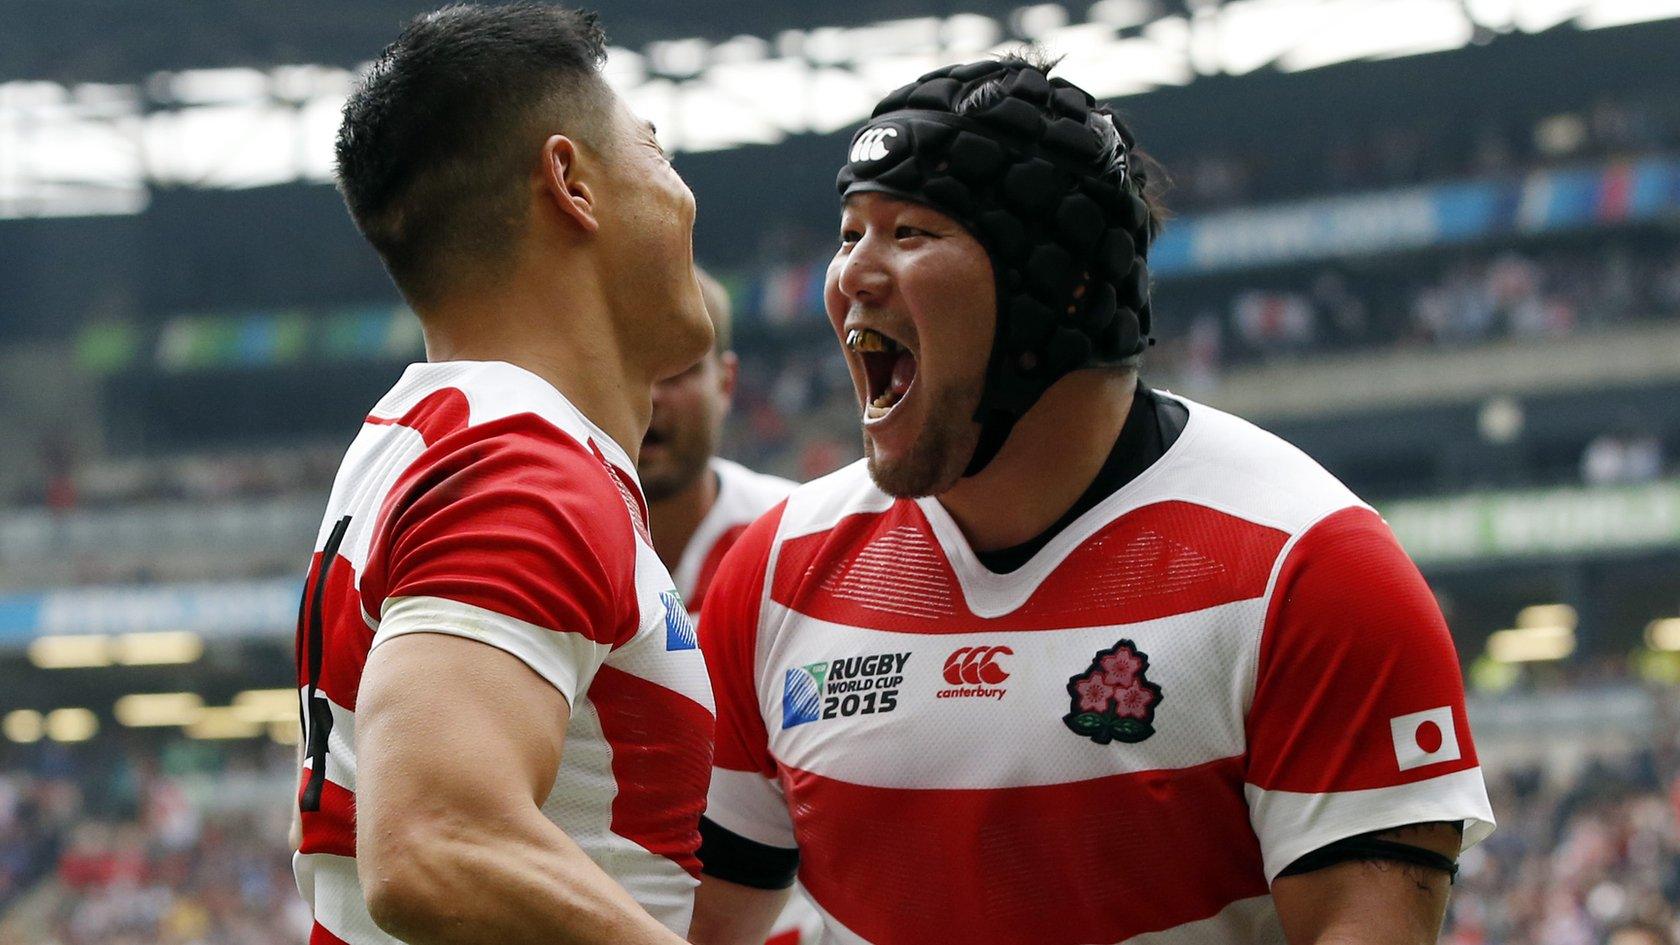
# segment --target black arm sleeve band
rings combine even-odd
[[[1379,838],[1370,833],[1341,839],[1300,857],[1281,872],[1280,876],[1299,875],[1351,860],[1387,860],[1445,872],[1451,881],[1455,880],[1458,867],[1453,859],[1437,852],[1408,844]]]
[[[702,816],[700,820],[700,845],[698,856],[705,874],[742,885],[767,890],[785,889],[793,885],[799,862],[798,849],[788,849],[759,843],[726,830]]]

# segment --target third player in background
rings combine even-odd
[[[732,310],[726,290],[704,271],[698,273],[706,306],[715,327],[715,343],[711,351],[691,368],[654,386],[652,419],[639,456],[638,471],[649,505],[650,525],[657,553],[670,572],[691,616],[697,618],[716,567],[750,523],[787,496],[796,483],[779,477],[762,474],[716,455],[723,424],[730,406],[738,374],[738,359],[731,349]],[[802,895],[796,893],[778,920],[767,945],[810,945],[818,940],[822,921]]]

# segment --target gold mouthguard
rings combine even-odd
[[[896,347],[883,335],[872,329],[853,329],[848,334],[846,340],[846,346],[851,350],[858,352],[886,352]]]

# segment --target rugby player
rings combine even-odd
[[[638,471],[647,500],[654,546],[673,577],[690,613],[696,616],[721,559],[749,524],[789,494],[795,482],[756,472],[715,454],[738,377],[739,359],[731,349],[732,317],[728,295],[723,286],[702,270],[697,270],[706,308],[714,327],[715,339],[711,352],[682,373],[658,382],[653,389],[651,420],[638,457]]]
[[[713,338],[692,264],[693,197],[662,154],[651,125],[634,117],[599,75],[605,40],[594,16],[532,3],[497,7],[452,6],[415,20],[381,55],[346,105],[337,143],[339,183],[351,215],[422,322],[427,352],[371,410],[338,472],[312,561],[298,626],[298,678],[306,727],[295,874],[315,918],[310,943],[679,943],[688,929],[697,874],[698,823],[711,764],[712,698],[690,620],[652,546],[634,461],[650,416],[653,384],[703,357]]]
[[[692,937],[700,945],[755,943],[796,875],[824,916],[827,942],[1073,945],[1077,943],[1422,943],[1437,939],[1457,854],[1492,829],[1492,818],[1465,715],[1458,658],[1432,593],[1378,515],[1303,453],[1241,419],[1138,383],[1150,322],[1147,254],[1162,217],[1130,130],[1087,94],[1024,57],[942,68],[887,96],[853,139],[841,174],[840,246],[827,272],[826,308],[858,392],[866,460],[802,487],[751,527],[726,559],[703,608],[702,638],[719,706],[716,766],[702,829],[704,878]]]
[[[719,563],[751,522],[788,495],[796,483],[756,472],[715,454],[738,376],[739,360],[731,349],[732,313],[726,289],[703,270],[697,270],[716,339],[711,353],[685,372],[655,384],[652,417],[638,460],[638,470],[648,503],[654,546],[673,577],[691,615],[696,618]],[[820,934],[821,921],[804,897],[795,892],[772,930],[767,945],[811,945]]]

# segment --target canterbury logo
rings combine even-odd
[[[1013,656],[1013,651],[1006,646],[980,647],[961,647],[948,656],[944,664],[943,675],[947,682],[953,685],[996,685],[1009,678],[1009,673],[995,662],[1000,656]]]
[[[849,162],[874,161],[885,157],[889,151],[889,140],[898,138],[898,129],[891,126],[883,126],[864,130],[853,143],[849,157]]]

